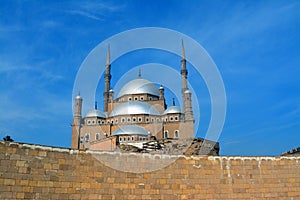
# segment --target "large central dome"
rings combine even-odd
[[[115,116],[124,115],[130,115],[141,114],[156,115],[160,115],[159,111],[153,106],[152,106],[149,104],[144,102],[134,101],[130,101],[121,104],[112,111],[110,115],[111,117]]]
[[[123,87],[118,94],[118,98],[125,95],[132,94],[149,94],[157,96],[159,96],[159,89],[151,82],[147,80],[140,78],[139,78],[131,81],[124,85]]]

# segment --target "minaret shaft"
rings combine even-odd
[[[105,70],[104,81],[105,79],[104,92],[103,94],[104,98],[104,104],[103,102],[104,108],[104,112],[107,112],[108,110],[109,95],[109,91],[111,87],[110,85],[111,77],[111,73],[110,56],[110,46],[108,46],[108,50],[106,60]]]
[[[82,100],[81,96],[78,95],[75,99],[75,103],[74,114],[72,126],[72,135],[71,148],[75,149],[79,149],[80,147],[80,132],[82,116]]]
[[[182,96],[184,108],[185,118],[185,120],[194,120],[193,116],[192,107],[191,96],[191,92],[189,91],[187,79],[188,72],[186,66],[186,62],[184,44],[182,40],[182,52],[181,69],[182,89]]]

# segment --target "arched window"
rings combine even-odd
[[[165,138],[169,138],[169,132],[170,131],[166,130],[165,129],[163,137]]]
[[[174,136],[175,138],[179,138],[179,130],[175,130],[174,132]]]
[[[100,138],[100,133],[96,133],[95,138],[95,140],[99,140]]]
[[[88,142],[89,142],[90,138],[90,133],[86,133],[85,136],[85,141]]]

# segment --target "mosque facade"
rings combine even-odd
[[[189,90],[187,78],[188,72],[186,65],[185,50],[182,42],[181,77],[181,83],[177,86],[181,87],[183,103],[182,101],[183,108],[175,105],[167,106],[164,93],[164,89],[162,86],[158,87],[153,83],[148,80],[142,78],[141,72],[136,79],[132,80],[123,86],[116,96],[111,88],[111,76],[110,49],[108,49],[105,68],[104,81],[103,104],[104,106],[102,111],[97,108],[97,105],[82,117],[82,102],[85,100],[79,95],[74,98],[75,104],[72,126],[72,130],[71,149],[78,149],[101,150],[115,150],[120,144],[131,145],[141,148],[143,144],[148,142],[154,138],[157,140],[169,140],[194,139],[194,119],[192,107],[191,91]]]

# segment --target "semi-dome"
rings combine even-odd
[[[178,106],[173,106],[169,107],[166,111],[165,109],[164,114],[169,114],[182,113],[182,111],[180,107]]]
[[[97,117],[106,118],[106,113],[104,113],[99,110],[94,109],[94,110],[89,111],[86,115],[86,117]]]
[[[159,115],[160,115],[159,111],[154,107],[147,103],[138,101],[131,101],[123,103],[117,107],[112,111],[110,115],[111,117],[121,115],[125,115],[140,114]]]
[[[125,126],[121,127],[112,133],[112,136],[123,135],[148,135],[149,133],[150,132],[146,129],[140,126],[134,125],[127,125],[129,126]]]
[[[151,82],[147,80],[140,78],[139,78],[131,81],[124,85],[122,89],[119,92],[117,97],[119,98],[119,97],[130,94],[144,94],[144,93],[153,95],[158,96],[159,96],[159,89]]]

